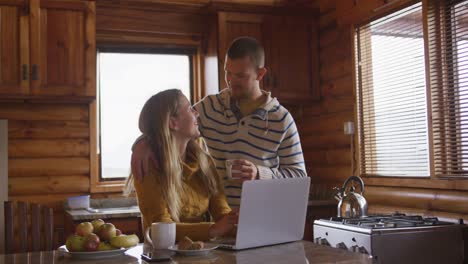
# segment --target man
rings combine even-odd
[[[227,53],[224,67],[226,80],[228,87],[217,94],[207,96],[194,106],[199,114],[199,129],[214,160],[219,174],[224,176],[225,191],[229,204],[234,207],[239,206],[242,182],[246,180],[283,178],[294,177],[306,177],[305,165],[298,132],[292,116],[270,93],[260,89],[260,82],[267,72],[264,66],[264,50],[255,39],[247,37],[240,37],[232,42]],[[148,148],[143,144],[137,143],[132,156],[132,170],[139,176],[142,166],[137,165],[149,159],[145,158]],[[232,179],[226,178],[226,163],[227,159],[234,159],[232,170],[238,172],[232,173]]]

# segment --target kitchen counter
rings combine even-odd
[[[102,219],[122,218],[135,217],[141,217],[141,213],[135,199],[126,198],[124,199],[105,199],[91,200],[91,209],[84,209],[66,210],[66,213],[70,216],[73,221],[84,221],[101,218]],[[308,206],[316,207],[325,206],[336,206],[338,201],[332,200],[311,200],[308,202]]]
[[[215,250],[206,256],[184,256],[174,255],[172,261],[158,262],[159,263],[176,263],[180,264],[205,263],[237,264],[260,263],[296,264],[317,263],[372,263],[372,259],[367,255],[351,252],[344,250],[316,244],[308,241],[300,241],[296,242],[290,243],[239,251]],[[116,264],[147,263],[139,258],[144,248],[141,244],[127,251],[125,255],[116,257],[97,260],[77,260],[73,259],[68,256],[64,257],[57,251],[53,251],[4,255],[0,255],[0,263],[10,264],[23,263],[51,264],[60,263],[111,263]]]
[[[136,198],[114,198],[110,199],[91,199],[89,209],[78,209],[72,210],[68,208],[65,208],[65,211],[70,217],[73,221],[82,221],[96,219],[128,218],[129,217],[141,217],[141,215],[137,202]]]
[[[96,219],[100,219],[98,218],[105,219],[119,218],[136,217],[141,217],[141,213],[138,206],[134,206],[130,207],[105,208],[82,209],[74,210],[67,210],[66,213],[70,216],[73,221],[82,221]]]

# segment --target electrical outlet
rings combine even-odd
[[[353,135],[354,133],[354,122],[350,121],[346,121],[348,122],[344,122],[344,134],[349,135]]]

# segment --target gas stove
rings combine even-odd
[[[375,215],[357,218],[349,218],[333,217],[329,219],[315,220],[314,225],[314,242],[339,248],[371,255],[377,263],[463,263],[463,246],[461,226],[453,223],[441,221],[434,217],[425,218],[421,216],[412,216],[401,214],[393,215]]]

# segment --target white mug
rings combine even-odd
[[[172,222],[158,222],[156,223],[152,223],[151,227],[148,227],[145,232],[145,237],[148,242],[152,244],[153,249],[166,249],[174,245],[175,245],[176,233],[176,223]],[[149,234],[151,228],[151,239]]]
[[[241,173],[241,171],[239,170],[232,170],[232,166],[235,160],[236,159],[229,159],[227,160],[226,161],[226,174],[228,178],[229,179],[233,179],[232,174],[233,173]],[[236,177],[234,178],[238,178],[240,177]]]

